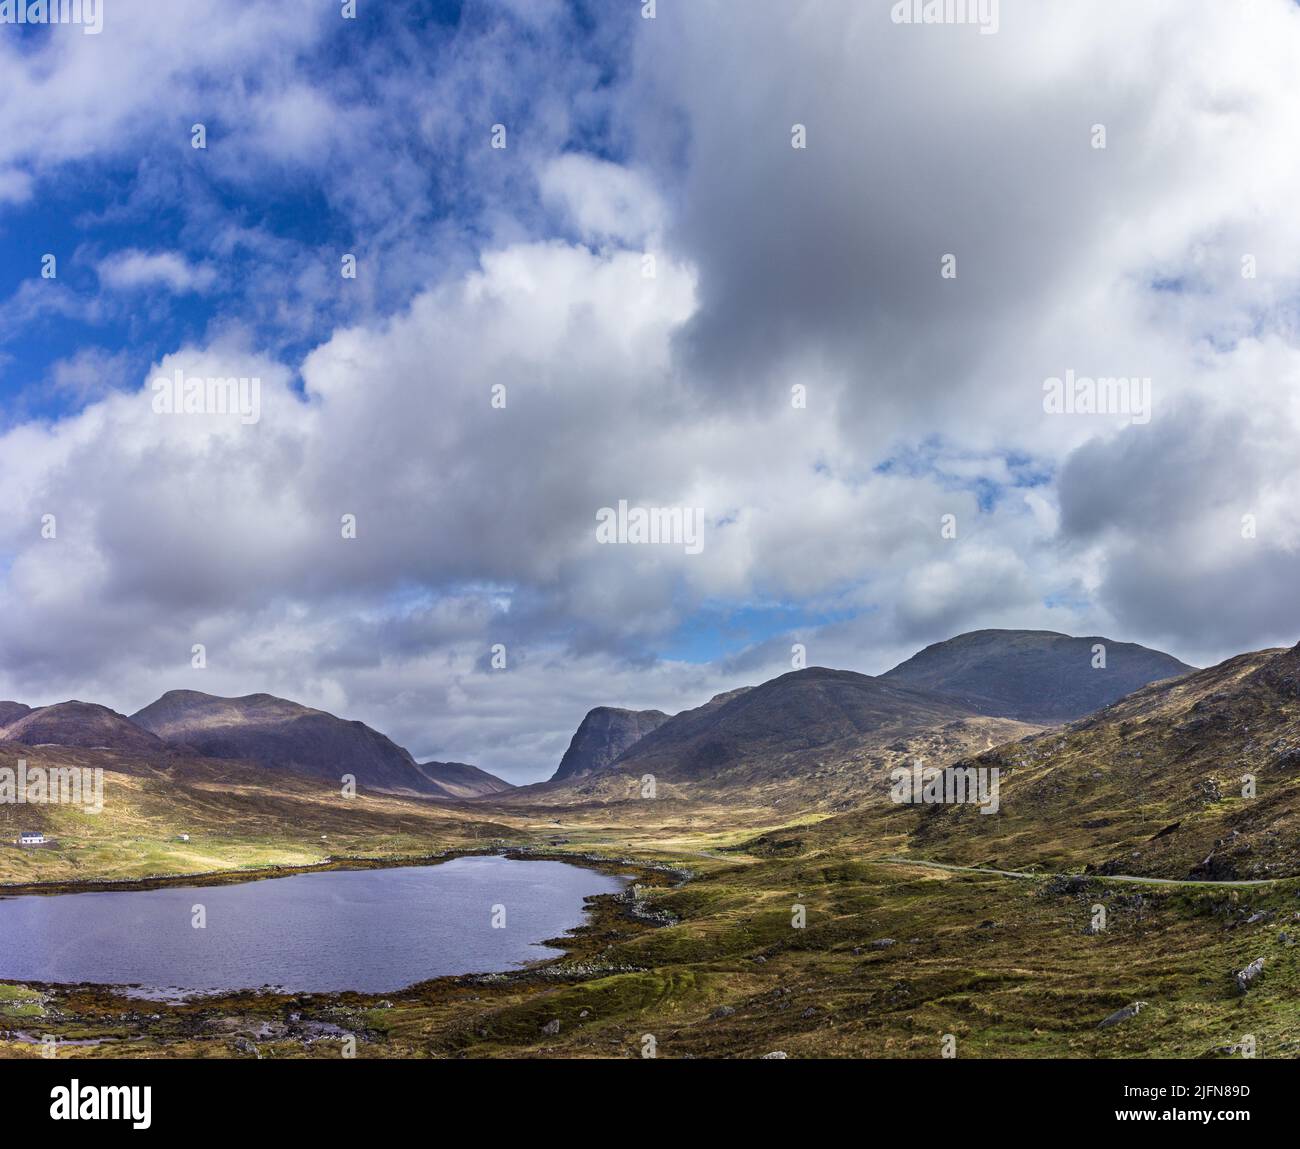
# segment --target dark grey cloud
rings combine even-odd
[[[234,306],[188,344],[51,423],[13,417],[0,441],[0,693],[42,703],[79,693],[130,711],[176,685],[233,694],[266,689],[373,723],[422,756],[474,761],[523,781],[549,773],[582,714],[596,703],[675,710],[788,668],[791,642],[806,643],[810,662],[880,672],[926,643],[978,626],[1032,626],[1156,642],[1201,663],[1297,629],[1294,378],[1300,164],[1292,148],[1297,15],[1282,3],[1241,13],[1212,3],[1104,4],[1068,11],[1005,3],[1000,33],[890,25],[887,4],[661,3],[654,22],[612,8],[582,25],[565,5],[482,4],[436,52],[401,22],[343,91],[285,63],[325,34],[313,20],[286,26],[267,4],[225,29],[226,5],[200,5],[194,21],[123,36],[93,116],[60,97],[0,146],[0,168],[44,178],[163,131],[158,85],[126,85],[118,69],[189,83],[161,57],[203,30],[229,78],[269,69],[256,110],[236,83],[217,106],[232,130],[212,176],[229,191],[262,159],[290,185],[312,187],[355,231],[365,270],[346,306],[328,246],[297,245],[196,196],[190,226],[211,240],[199,264],[249,252],[267,271],[247,293],[260,321]],[[253,427],[154,416],[147,383],[175,368],[263,378],[263,420]],[[1151,375],[1157,403],[1151,424],[1044,413],[1041,382],[1066,371]],[[709,525],[703,554],[597,545],[594,512],[619,501],[704,508]],[[691,626],[724,613],[779,608],[806,620],[741,650],[691,648]],[[155,209],[187,184],[146,167],[124,215]],[[126,305],[123,287],[101,297],[50,296],[59,314]],[[511,128],[506,155],[479,144],[496,121]],[[42,301],[25,292],[0,322],[20,323]],[[72,352],[60,377],[72,387],[90,360]],[[39,538],[41,514],[59,514],[58,541]],[[497,641],[510,651],[505,672],[485,662]],[[208,669],[189,669],[192,643],[208,646]],[[1242,252],[1261,261],[1256,281],[1238,274]],[[808,150],[789,148],[794,122],[808,127]],[[957,255],[958,279],[939,278],[943,253]],[[358,515],[358,538],[340,538],[342,514]],[[1088,145],[1095,122],[1109,129],[1104,152]],[[1257,538],[1239,537],[1244,513],[1258,516]],[[791,407],[790,385],[807,386],[807,408]],[[79,47],[56,71],[73,84]]]

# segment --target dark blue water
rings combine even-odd
[[[224,886],[0,898],[0,980],[141,985],[150,997],[275,986],[294,992],[390,992],[435,976],[508,970],[558,953],[540,944],[583,923],[585,896],[622,890],[623,879],[563,863],[482,856],[456,859],[434,866],[312,873]],[[195,904],[205,907],[207,928],[193,928]],[[505,928],[493,928],[494,906],[505,906]]]

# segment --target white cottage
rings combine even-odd
[[[19,834],[18,844],[21,846],[36,846],[45,844],[46,840],[45,836],[43,832],[35,831],[24,831]]]

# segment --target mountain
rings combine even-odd
[[[513,785],[477,767],[463,763],[430,761],[418,765],[418,769],[450,798],[465,799],[498,794],[514,789]]]
[[[45,745],[109,749],[132,754],[158,754],[167,752],[164,743],[152,733],[120,714],[104,706],[75,700],[30,710],[0,728],[0,739],[32,746]]]
[[[632,745],[611,767],[632,778],[649,774],[658,780],[725,788],[748,787],[772,800],[775,786],[785,794],[794,782],[817,804],[859,801],[892,764],[916,754],[940,761],[959,751],[992,744],[992,738],[1017,737],[1030,729],[1021,723],[984,719],[953,699],[889,683],[880,678],[840,670],[809,668],[788,673],[755,687],[719,695],[705,705],[678,714]]]
[[[670,716],[658,710],[638,711],[601,706],[589,711],[577,729],[552,779],[557,781],[589,774],[604,769],[635,743],[668,720]]]
[[[409,752],[359,721],[351,721],[263,693],[237,698],[224,698],[187,690],[174,690],[132,716],[133,721],[170,743],[206,757],[249,760],[271,769],[286,770],[322,778],[338,785],[344,773],[355,776],[359,788],[387,793],[436,797],[451,797],[445,786],[423,772]]]
[[[895,685],[947,694],[978,713],[1050,725],[1075,720],[1155,681],[1177,677],[1196,669],[1169,655],[1132,643],[1123,643],[1100,637],[1074,637],[1054,632],[1022,630],[980,630],[929,646],[881,676]],[[1105,646],[1106,667],[1093,669],[1094,645]]]
[[[31,712],[31,708],[23,704],[11,701],[0,701],[0,728]]]
[[[485,816],[471,805],[368,792],[364,801],[342,801],[337,789],[309,776],[267,769],[255,763],[190,756],[174,750],[147,756],[108,750],[52,745],[33,747],[4,744],[4,766],[15,767],[18,757],[26,758],[29,770],[103,770],[103,811],[91,817],[71,803],[23,804],[0,801],[0,883],[69,882],[84,890],[95,881],[235,870],[319,865],[333,855],[408,857],[462,846],[471,850],[514,833],[513,827]],[[56,843],[51,849],[31,853],[3,847],[24,830],[43,830]],[[0,1031],[4,1030],[4,1000],[0,990]]]
[[[1238,655],[1217,666],[1147,687],[1072,725],[988,750],[961,764],[1000,770],[1000,811],[983,817],[970,806],[911,808],[910,847],[919,857],[1012,869],[1034,864],[1061,871],[1086,867],[1096,872],[1214,879],[1259,878],[1297,872],[1300,863],[1300,647]]]

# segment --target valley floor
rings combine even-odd
[[[711,810],[684,807],[652,820],[642,809],[478,814],[423,805],[400,834],[381,841],[335,820],[322,847],[245,841],[235,850],[196,848],[193,869],[221,869],[232,861],[320,862],[325,850],[395,859],[510,844],[547,856],[628,859],[691,870],[689,881],[655,868],[643,870],[636,904],[612,895],[596,900],[589,923],[565,941],[566,957],[517,974],[438,979],[389,996],[244,994],[173,1005],[130,1000],[96,987],[0,986],[0,1057],[40,1057],[42,1036],[56,1037],[58,1057],[340,1057],[345,1035],[356,1036],[356,1057],[640,1057],[652,1046],[656,1057],[756,1057],[779,1051],[793,1057],[941,1057],[947,1041],[959,1058],[1235,1056],[1249,1042],[1260,1057],[1300,1057],[1300,879],[1256,885],[1140,885],[1120,877],[1013,876],[897,861],[902,839],[885,833],[872,842],[822,816],[783,826],[752,824],[716,832]],[[1262,957],[1264,972],[1243,994],[1233,974]],[[1138,1013],[1102,1027],[1103,1019],[1139,1001]],[[122,864],[115,872],[139,878],[146,866]],[[1098,905],[1106,909],[1105,930],[1091,931]],[[176,872],[170,856],[154,872]]]

